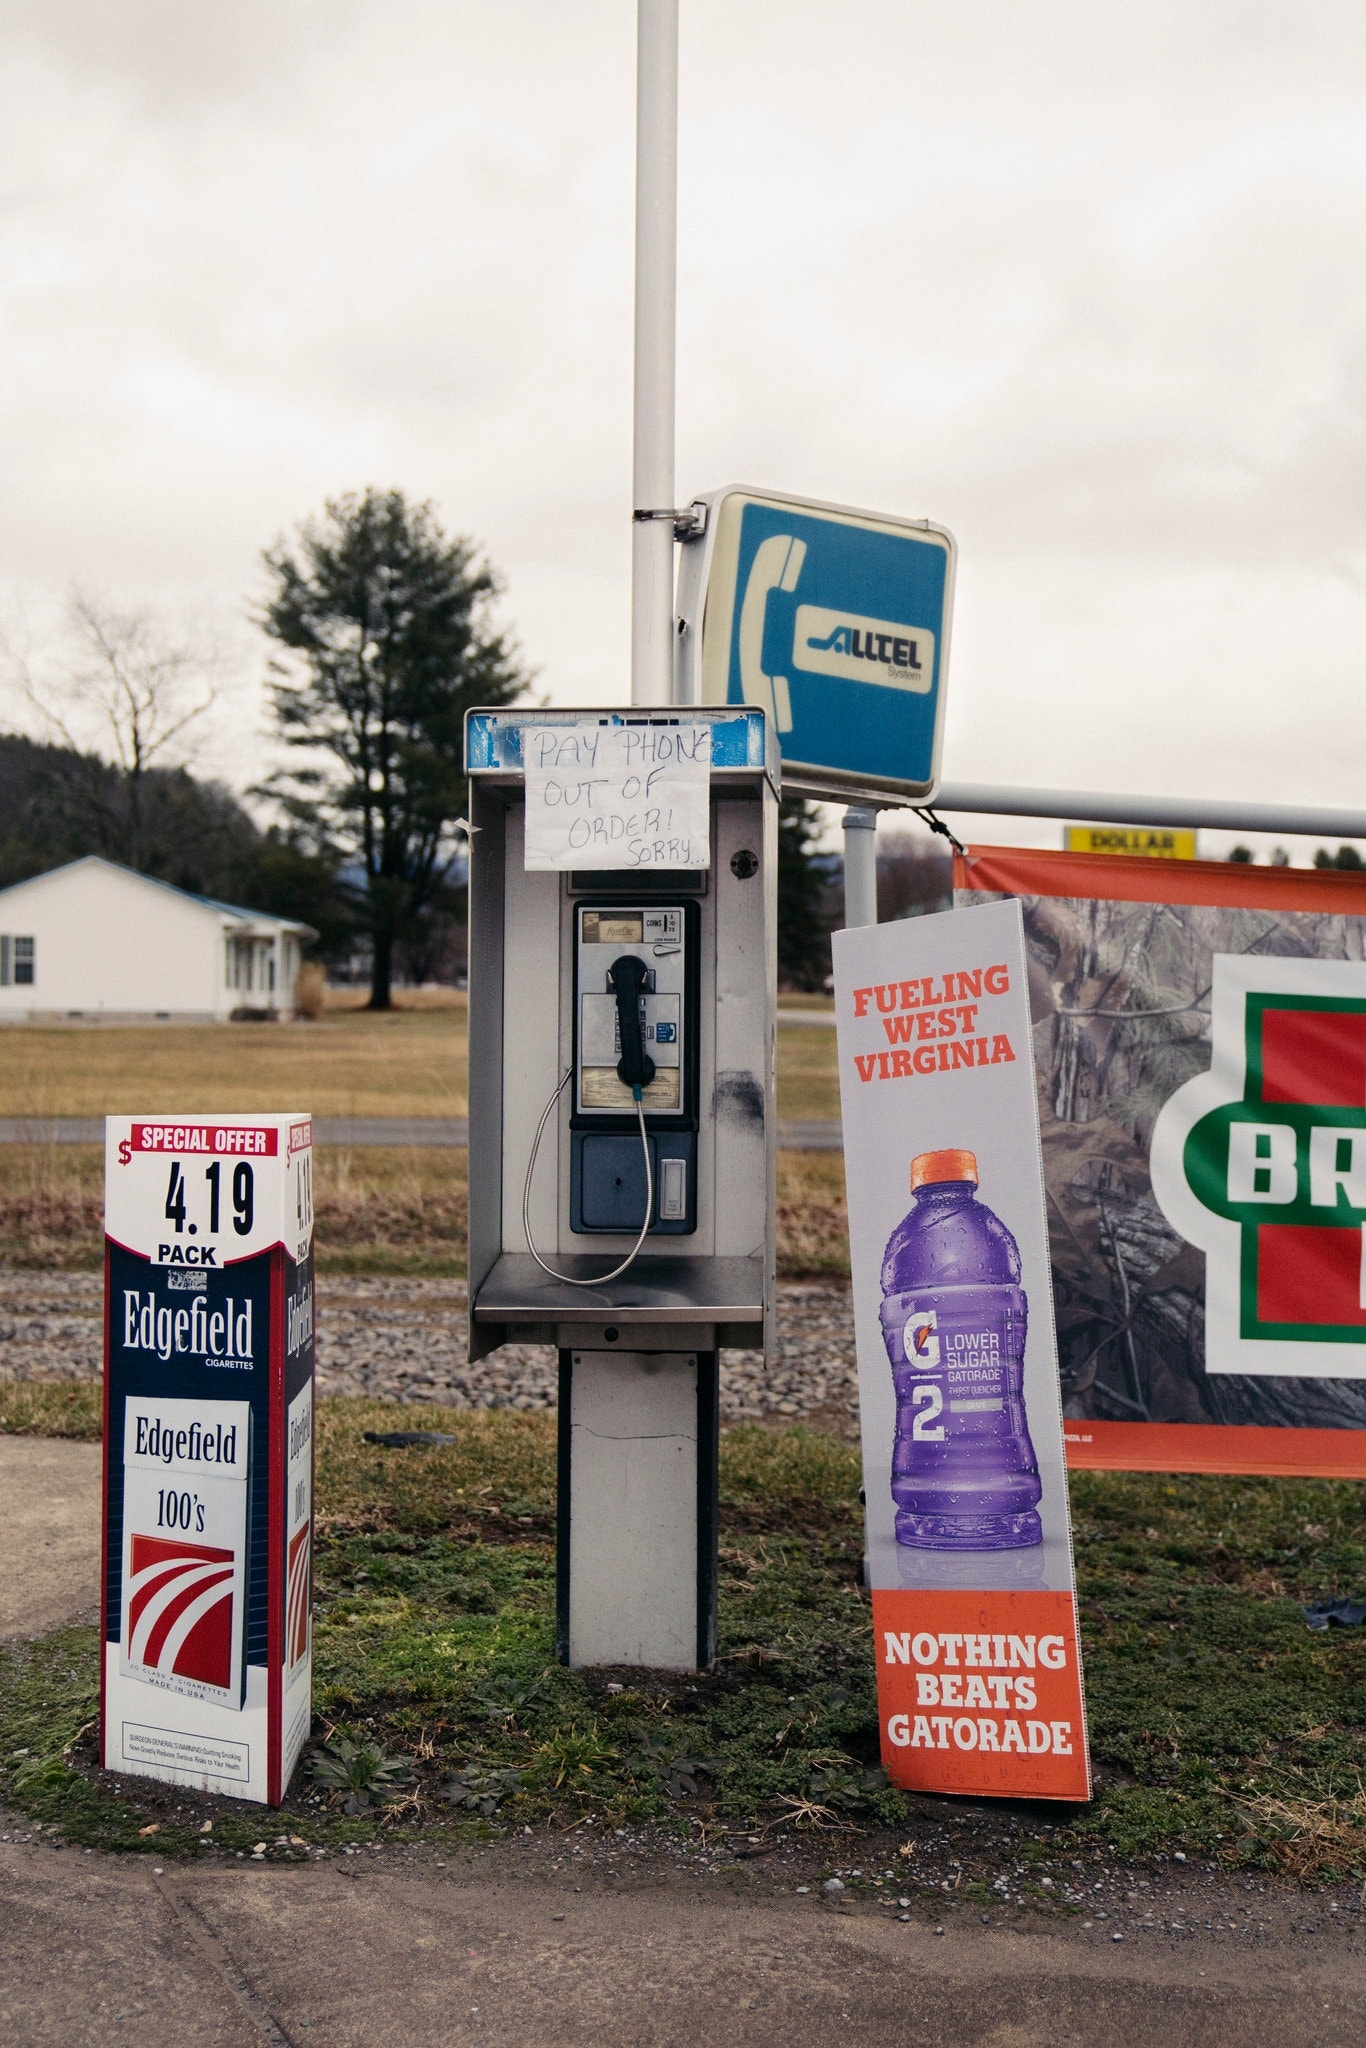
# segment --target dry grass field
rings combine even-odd
[[[464,1149],[319,1147],[315,1173],[317,1261],[322,1273],[464,1275],[467,1216],[467,1163]],[[101,1254],[102,1152],[95,1146],[0,1145],[0,1267],[71,1271],[97,1269]],[[787,1276],[849,1272],[842,1155],[835,1153],[780,1153],[778,1199],[779,1269]]]
[[[780,1117],[795,1119],[838,1119],[840,1112],[834,1029],[804,1026],[778,1030],[778,1109]]]
[[[466,1000],[452,992],[440,1006],[410,998],[392,1013],[371,1015],[348,993],[315,1022],[187,1027],[90,1025],[11,1027],[0,1032],[0,1116],[91,1116],[139,1112],[302,1109],[319,1116],[463,1116],[467,1109]]]
[[[467,1113],[466,998],[453,992],[403,992],[398,1010],[383,1016],[365,1012],[363,992],[332,992],[323,1019],[291,1024],[184,1027],[71,1025],[0,1030],[0,1116],[98,1116],[111,1113],[299,1108],[324,1117],[459,1117]],[[320,1147],[317,1172],[319,1264],[324,1271],[462,1273],[466,1219],[466,1158],[456,1150]],[[98,1263],[101,1160],[95,1146],[0,1146],[0,1263],[69,1270]],[[780,1264],[786,1273],[847,1272],[842,1163],[840,1154],[782,1154],[779,1191]],[[779,1112],[794,1119],[838,1116],[834,1032],[800,1026],[779,1032]]]
[[[88,1117],[122,1113],[299,1108],[324,1117],[454,1117],[467,1113],[466,998],[453,992],[404,991],[394,1012],[376,1015],[364,1011],[361,991],[332,994],[325,1016],[314,1022],[195,1027],[86,1025],[7,1028],[0,1032],[0,1117]],[[801,1027],[779,1031],[779,1114],[793,1119],[839,1116],[833,1031]]]

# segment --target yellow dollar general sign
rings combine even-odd
[[[1067,826],[1066,831],[1066,851],[1073,852],[1119,854],[1152,858],[1193,860],[1197,857],[1196,834],[1192,829],[1132,828],[1113,826]]]

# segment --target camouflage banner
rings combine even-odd
[[[1366,875],[974,847],[955,863],[956,901],[963,906],[1018,897],[1024,920],[1068,1462],[1077,1467],[1366,1477]]]

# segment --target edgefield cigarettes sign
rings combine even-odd
[[[175,1121],[110,1118],[106,1138],[106,1395],[102,1755],[107,1768],[273,1803],[281,1800],[310,1724],[313,1335],[311,1124],[307,1118],[255,1116]]]
[[[882,1754],[892,1781],[909,1789],[1085,1800],[1090,1787],[1027,990],[1019,907],[1012,903],[842,932],[834,939],[837,1017]]]

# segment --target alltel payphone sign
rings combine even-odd
[[[955,556],[953,536],[938,525],[733,487],[709,495],[705,534],[684,546],[679,586],[681,702],[757,705],[766,711],[780,740],[785,787],[929,798],[938,778]]]

